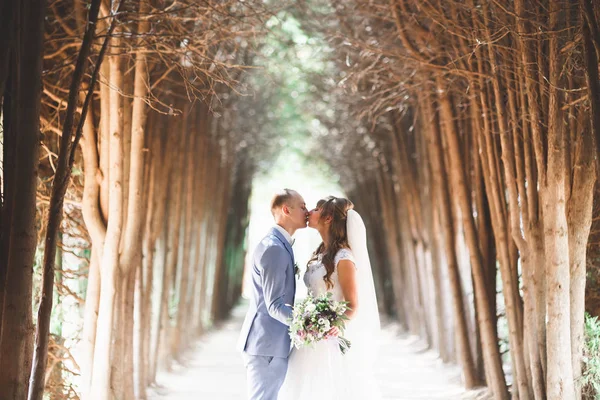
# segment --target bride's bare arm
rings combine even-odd
[[[354,316],[358,308],[358,298],[356,278],[356,268],[354,263],[349,260],[340,260],[337,266],[338,278],[339,282],[344,298],[348,303],[349,310],[346,311],[346,315],[350,320]]]

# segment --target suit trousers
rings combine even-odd
[[[277,400],[279,391],[284,382],[288,366],[288,358],[268,356],[250,355],[244,352],[243,357],[247,372],[247,388],[249,400]]]

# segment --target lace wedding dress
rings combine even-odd
[[[360,341],[354,342],[353,331],[357,331],[352,326],[355,320],[347,321],[346,331],[343,336],[352,342],[352,346],[345,354],[341,353],[336,337],[318,342],[312,347],[293,349],[289,359],[287,375],[277,400],[372,400],[380,397],[377,387],[373,379],[372,363],[364,359],[365,352],[376,351],[377,346],[365,346]],[[334,287],[328,289],[323,277],[327,273],[320,257],[309,265],[304,276],[304,282],[312,295],[317,296],[327,292],[332,292],[334,300],[340,301],[344,300],[337,273],[337,266],[340,260],[350,260],[359,268],[350,249],[340,249],[334,259],[335,271],[330,277]],[[358,301],[360,305],[361,300],[359,295]]]

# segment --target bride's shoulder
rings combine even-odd
[[[336,254],[335,258],[335,262],[336,266],[341,260],[349,260],[353,262],[355,262],[355,260],[353,255],[351,249],[347,248],[340,248]]]

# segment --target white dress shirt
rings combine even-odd
[[[290,245],[291,246],[292,246],[295,240],[284,228],[277,224],[274,225],[274,226],[286,239]]]

